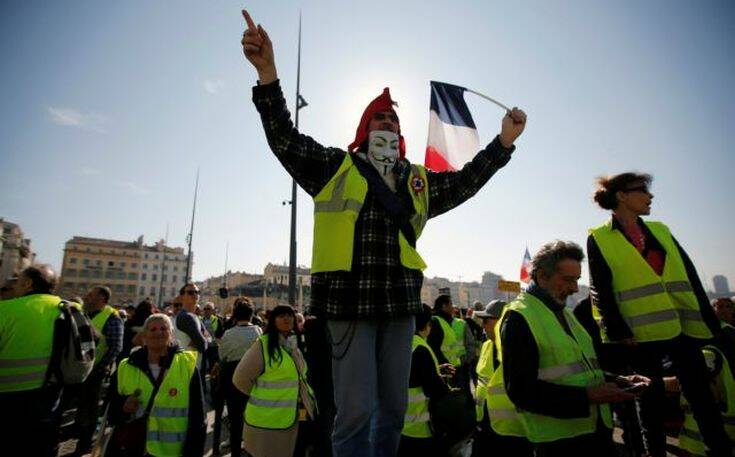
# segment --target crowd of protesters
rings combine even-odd
[[[515,107],[502,117],[500,133],[459,171],[439,173],[408,162],[395,104],[387,88],[365,108],[349,151],[325,147],[293,128],[278,78],[272,44],[266,31],[243,10],[247,26],[242,39],[243,53],[259,74],[252,96],[272,152],[296,181],[315,201],[311,304],[306,317],[284,304],[258,314],[248,299],[240,296],[222,317],[212,303],[200,303],[200,290],[194,282],[185,284],[170,305],[160,310],[148,299],[136,307],[114,308],[109,287],[96,285],[83,297],[56,297],[56,273],[46,265],[28,266],[0,289],[0,441],[28,446],[28,455],[53,456],[57,453],[61,412],[75,403],[74,431],[78,455],[104,450],[110,456],[202,456],[205,451],[208,410],[214,409],[212,453],[221,454],[223,418],[228,417],[231,456],[277,457],[504,456],[621,455],[665,457],[672,414],[682,451],[694,456],[730,456],[735,435],[735,333],[732,298],[722,297],[710,303],[691,260],[665,223],[648,221],[653,197],[650,174],[624,173],[598,179],[593,201],[611,217],[588,231],[586,251],[573,242],[556,240],[542,245],[532,260],[529,284],[509,303],[497,300],[465,310],[456,307],[449,293],[441,293],[430,306],[420,301],[424,264],[416,244],[428,221],[466,202],[510,161],[526,124],[526,113]],[[97,347],[82,382],[64,382],[62,360],[92,352],[84,337],[87,331]],[[590,296],[578,304],[571,303],[586,257],[590,275]],[[624,450],[615,447],[613,427],[622,427]],[[98,419],[105,417],[113,432],[105,441]]]

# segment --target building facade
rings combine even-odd
[[[0,283],[5,281],[8,278],[16,275],[25,268],[35,262],[35,255],[32,250],[30,239],[24,238],[24,234],[19,225],[0,218]]]
[[[728,296],[731,294],[729,283],[727,278],[723,275],[714,275],[713,278],[714,293],[717,297],[721,297]]]
[[[137,303],[147,298],[159,305],[174,298],[183,283],[186,269],[186,256],[183,248],[173,248],[165,246],[161,241],[153,245],[144,245],[142,235],[135,241],[130,242],[75,236],[65,244],[60,283],[58,294],[63,297],[83,296],[89,288],[98,285],[108,286],[113,293],[112,304]]]

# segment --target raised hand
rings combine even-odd
[[[246,10],[242,10],[242,14],[247,24],[247,28],[244,32],[241,42],[246,59],[254,66],[258,73],[261,84],[267,84],[277,79],[277,73],[274,60],[274,56],[272,43],[267,33],[263,27],[259,25],[256,26],[250,15]]]
[[[515,106],[513,109],[507,112],[502,121],[500,137],[501,144],[506,148],[510,148],[516,139],[520,136],[524,129],[526,124],[526,116],[525,112]]]

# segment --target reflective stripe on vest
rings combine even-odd
[[[612,228],[612,220],[590,231],[612,273],[612,288],[621,314],[633,333],[636,340],[640,342],[667,340],[675,337],[681,333],[697,338],[711,338],[712,334],[702,318],[698,301],[689,282],[685,267],[680,253],[667,227],[659,222],[645,222],[650,232],[660,243],[666,254],[663,273],[659,275],[654,271],[634,246],[628,241],[620,230]],[[602,318],[597,307],[593,307],[593,315],[599,322]],[[605,330],[605,326],[601,324],[601,335],[604,341],[609,341]]]
[[[196,364],[197,356],[196,352],[186,351],[176,352],[170,366],[165,373],[148,418],[147,431],[146,452],[152,455],[182,455],[188,425],[189,389],[192,377],[196,374]],[[153,385],[148,376],[138,368],[130,364],[128,359],[124,359],[120,364],[117,371],[118,387],[118,393],[123,396],[134,395],[135,391],[140,391],[139,398],[142,404],[147,404],[153,392]]]
[[[60,306],[61,300],[58,296],[43,294],[34,294],[13,299],[0,301],[0,326],[2,333],[0,340],[0,392],[11,392],[32,390],[40,388],[44,382],[52,350],[55,321],[60,315]]]
[[[285,348],[279,346],[281,361],[271,358],[268,352],[268,335],[262,335],[259,339],[262,349],[264,364],[264,372],[258,377],[252,390],[244,414],[245,422],[251,426],[268,429],[286,429],[292,426],[296,420],[297,416],[300,376],[294,360]],[[305,380],[306,373],[301,375]]]
[[[99,363],[101,359],[106,352],[108,347],[106,342],[106,338],[102,330],[110,316],[117,315],[117,311],[109,305],[107,305],[99,311],[91,321],[92,326],[94,327],[99,337],[99,340],[96,346],[95,357],[95,364]]]
[[[568,309],[564,307],[562,314],[569,328],[571,336],[563,327],[555,314],[541,301],[530,293],[522,292],[517,299],[505,309],[509,312],[516,312],[524,318],[538,346],[539,362],[538,378],[555,384],[582,387],[604,384],[604,375],[599,368],[591,338]],[[527,437],[531,442],[538,443],[554,441],[593,433],[597,428],[598,414],[607,428],[612,428],[612,418],[608,405],[601,405],[590,405],[590,414],[586,417],[570,419],[562,419],[533,413],[523,410],[518,410]]]
[[[347,153],[336,173],[314,198],[314,235],[311,273],[331,271],[351,271],[356,221],[362,208],[368,188],[367,182],[354,165],[352,155]],[[416,239],[418,239],[428,218],[428,181],[424,167],[412,164],[407,182],[408,192],[412,199],[414,214],[410,220]],[[426,265],[414,247],[409,244],[403,234],[398,232],[401,265],[407,268],[424,270]],[[424,184],[418,186],[411,184],[419,180]]]
[[[443,332],[443,337],[440,348],[443,355],[449,363],[456,367],[459,367],[461,363],[458,353],[458,344],[455,332],[451,326],[446,321],[442,316],[433,316],[433,322],[438,323]]]
[[[428,438],[432,436],[432,431],[430,425],[429,400],[425,395],[421,386],[409,387],[408,392],[408,402],[406,412],[404,418],[404,425],[401,434],[405,436],[416,438]],[[439,374],[438,361],[430,346],[426,342],[423,338],[418,335],[413,335],[412,342],[412,355],[418,347],[422,347],[426,348],[433,359],[437,374]]]
[[[707,345],[702,348],[703,356],[707,359],[719,357],[723,364],[720,371],[710,384],[715,393],[716,397],[724,407],[724,411],[719,408],[725,430],[731,441],[735,440],[735,379],[725,354],[717,347],[713,345]],[[681,407],[684,413],[684,422],[679,435],[679,446],[693,455],[700,456],[706,455],[707,448],[704,442],[690,406],[685,397],[681,395]]]

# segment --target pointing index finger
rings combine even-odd
[[[244,19],[245,19],[249,29],[253,31],[253,32],[257,32],[257,28],[254,22],[251,17],[247,11],[243,9],[242,12]]]

